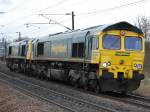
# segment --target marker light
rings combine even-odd
[[[142,64],[134,64],[134,68],[135,67],[139,69],[142,69]]]

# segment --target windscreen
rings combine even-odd
[[[121,38],[119,36],[111,35],[104,35],[103,40],[103,47],[106,49],[112,49],[117,50],[121,48]]]
[[[127,50],[131,50],[140,51],[142,48],[142,39],[139,37],[125,37],[125,49]]]

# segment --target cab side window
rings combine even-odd
[[[27,46],[23,45],[22,44],[21,56],[25,56],[25,47]]]
[[[12,54],[12,46],[9,46],[9,48],[8,52],[9,50],[8,55],[10,55]]]
[[[38,43],[37,50],[37,55],[40,56],[38,55],[43,55],[44,53],[44,43],[42,42],[43,43]]]
[[[84,42],[79,42],[81,43],[72,43],[72,57],[79,57],[77,58],[81,57],[79,58],[83,57],[84,53]]]

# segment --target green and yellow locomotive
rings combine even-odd
[[[84,88],[90,88],[96,91],[112,91],[127,92],[135,90],[139,87],[141,80],[144,79],[144,74],[142,74],[144,63],[144,46],[145,44],[144,39],[144,35],[141,30],[134,26],[126,22],[120,22],[115,24],[109,25],[103,25],[91,27],[86,29],[60,33],[54,34],[47,36],[29,40],[18,42],[20,43],[15,42],[7,46],[8,51],[7,58],[7,66],[12,70],[17,70],[25,72],[29,72],[35,75],[42,76],[52,79],[68,81],[75,86],[80,86]]]

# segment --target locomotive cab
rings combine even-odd
[[[142,33],[135,27],[125,24],[127,25],[123,28],[124,27],[119,28],[119,24],[118,26],[114,26],[115,28],[110,29],[99,34],[99,49],[96,51],[99,51],[99,57],[97,54],[97,58],[91,58],[94,60],[93,62],[99,61],[99,70],[100,86],[103,91],[121,91],[119,92],[131,91],[135,90],[139,87],[140,83],[144,78],[144,74],[142,74],[144,61],[144,38],[143,33]],[[94,55],[94,50],[93,53]]]

